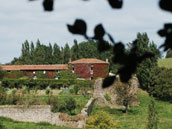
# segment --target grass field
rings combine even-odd
[[[140,105],[139,106],[130,108],[129,113],[127,114],[122,113],[123,109],[111,109],[107,107],[101,107],[95,106],[93,109],[92,115],[93,114],[94,114],[99,110],[104,110],[110,113],[115,120],[119,122],[123,129],[144,129],[146,128],[148,113],[148,105],[150,101],[150,97],[149,96],[146,92],[139,89],[139,95],[138,97],[140,101]],[[172,129],[172,103],[168,102],[161,101],[159,100],[155,100],[155,101],[157,108],[159,116],[159,129]]]
[[[107,107],[99,107],[95,105],[91,114],[91,115],[96,114],[97,111],[99,110],[103,110],[109,112],[115,120],[119,122],[123,129],[144,129],[146,128],[148,113],[148,106],[151,98],[149,97],[148,93],[140,89],[139,90],[139,94],[138,99],[140,100],[140,104],[139,106],[130,108],[128,114],[124,114],[123,111],[123,109],[111,109]],[[158,111],[159,119],[158,129],[172,129],[172,103],[158,100],[155,100],[155,103]],[[59,127],[45,123],[37,123],[19,122],[13,121],[9,119],[0,117],[0,121],[6,128],[7,129],[71,129],[73,128],[63,127]]]
[[[2,117],[0,117],[0,123],[1,121],[0,125],[0,129],[74,129],[76,128],[62,127],[57,126],[42,122],[40,123],[23,122],[14,121],[10,119]]]
[[[167,58],[165,59],[159,59],[158,62],[158,66],[161,67],[172,68],[172,58]]]

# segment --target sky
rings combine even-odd
[[[67,42],[71,47],[73,44],[73,40],[75,39],[79,42],[86,41],[82,36],[74,35],[68,32],[66,24],[73,24],[76,19],[82,19],[86,21],[88,26],[87,34],[93,37],[93,29],[97,24],[102,23],[106,31],[110,33],[114,38],[116,42],[121,41],[125,43],[132,42],[136,37],[138,32],[142,33],[146,32],[148,34],[150,41],[154,41],[158,46],[163,43],[164,39],[158,36],[157,31],[162,28],[164,23],[168,23],[172,21],[172,17],[170,13],[161,10],[158,5],[158,0],[124,0],[124,4],[122,9],[112,9],[108,4],[107,0],[90,0],[86,2],[79,0],[55,0],[54,11],[52,12],[44,12],[42,5],[42,0],[38,0],[33,2],[29,2],[28,0],[0,0],[0,63],[3,64],[10,62],[15,57],[19,57],[21,54],[21,50],[22,44],[25,40],[36,42],[38,38],[42,44],[48,45],[50,43],[56,43],[60,46],[64,46]]]

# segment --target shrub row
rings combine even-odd
[[[34,79],[36,80],[32,79],[3,79],[2,82],[2,86],[6,88],[22,88],[24,86],[31,88],[46,89],[48,87],[52,88],[53,89],[60,89],[62,87],[69,87],[71,85],[78,85],[84,87],[91,88],[92,86],[92,81],[90,80],[68,80],[62,79],[64,80],[60,79],[59,80],[51,79]]]
[[[149,94],[160,99],[170,101],[168,100],[172,100],[172,69],[162,68],[156,67],[158,68],[154,68],[151,72],[152,75],[151,75],[149,84],[148,89]]]

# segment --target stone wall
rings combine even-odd
[[[108,106],[112,108],[119,108],[123,107],[123,106],[117,103],[117,98],[119,97],[116,89],[116,81],[110,86],[107,88],[102,88],[103,80],[104,79],[97,79],[95,82],[94,87],[94,91],[93,96],[96,100],[96,104],[100,105],[101,106]],[[135,106],[139,104],[139,102],[137,98],[138,94],[138,90],[139,84],[138,79],[135,77],[133,77],[129,80],[128,84],[130,88],[130,95],[131,93],[133,97],[134,95],[134,101],[129,105],[131,106]],[[106,94],[108,94],[110,98],[110,101],[107,101],[105,97]]]
[[[66,114],[62,113],[52,113],[51,111],[51,107],[48,105],[36,105],[27,107],[25,106],[12,105],[4,106],[0,106],[0,116],[5,117],[7,117],[17,121],[30,122],[37,122],[35,123],[42,122],[46,122],[60,126],[65,126],[77,128],[83,128],[85,125],[85,121],[92,109],[94,103],[94,99],[92,98],[91,98],[86,105],[82,110],[81,113],[76,116],[72,117]]]

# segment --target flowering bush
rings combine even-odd
[[[102,111],[97,112],[95,115],[90,116],[86,121],[86,125],[85,129],[121,129],[121,128],[117,122],[113,120],[113,119],[108,112]]]

